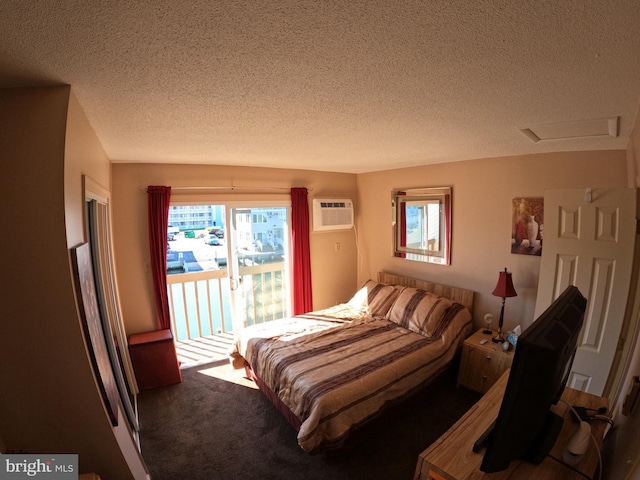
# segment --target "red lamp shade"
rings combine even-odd
[[[512,280],[511,274],[505,267],[504,271],[499,273],[499,278],[498,283],[492,294],[495,296],[502,297],[502,305],[498,327],[498,331],[496,336],[492,340],[497,343],[504,343],[505,340],[502,334],[502,330],[504,317],[504,310],[506,297],[512,297],[517,296]]]
[[[504,271],[499,273],[499,277],[497,285],[492,294],[496,296],[504,298],[518,296],[513,285],[511,272],[508,272],[505,267]]]

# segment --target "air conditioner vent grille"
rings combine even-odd
[[[313,227],[314,231],[340,230],[349,229],[353,227],[354,216],[353,211],[353,202],[349,199],[313,199]]]

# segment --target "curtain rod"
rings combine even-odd
[[[230,186],[191,186],[175,187],[171,187],[172,192],[175,190],[236,190],[240,189],[257,190],[281,190],[290,191],[292,187],[282,187],[260,186],[244,186],[232,185]],[[138,185],[138,189],[146,192],[147,188],[141,185]],[[313,188],[307,188],[309,192],[313,191]]]

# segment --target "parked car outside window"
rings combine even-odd
[[[219,237],[215,234],[212,233],[205,237],[204,241],[209,245],[221,245],[221,243]]]

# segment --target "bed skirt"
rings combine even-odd
[[[324,445],[310,454],[325,454],[329,455],[348,450],[365,441],[388,421],[392,421],[417,404],[424,394],[428,394],[431,388],[436,388],[445,381],[449,374],[456,376],[460,358],[458,354],[451,364],[446,365],[428,380],[403,397],[387,403],[384,407],[373,415],[367,418],[365,422],[353,426],[339,441]],[[253,381],[267,398],[293,427],[298,432],[302,422],[298,418],[256,374],[249,364],[245,362],[245,367],[246,376]]]
[[[278,397],[255,373],[249,364],[245,361],[245,371],[247,375],[247,378],[251,379],[268,399],[287,420],[292,425],[296,431],[299,431],[302,422],[298,418]]]

